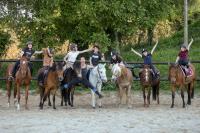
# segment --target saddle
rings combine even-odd
[[[191,77],[193,75],[193,71],[191,67],[189,65],[189,67],[181,65],[180,66],[180,67],[185,77]]]

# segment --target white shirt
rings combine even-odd
[[[71,51],[68,53],[68,57],[67,61],[70,62],[74,63],[75,62],[77,57],[80,53],[79,51]]]

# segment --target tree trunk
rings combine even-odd
[[[116,49],[120,54],[120,48],[119,37],[119,33],[115,31],[114,33],[115,37]]]
[[[184,44],[187,45],[188,45],[188,0],[184,0]]]
[[[147,31],[147,38],[148,36],[147,41],[148,45],[152,46],[150,45],[152,45],[153,37],[153,28],[148,28]]]

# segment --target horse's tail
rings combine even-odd
[[[157,89],[157,85],[153,85],[152,87],[152,91],[153,95],[152,93],[153,99],[154,100],[156,100],[156,95]]]

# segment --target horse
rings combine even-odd
[[[53,97],[53,109],[56,109],[55,104],[55,98],[56,92],[59,87],[61,82],[63,79],[63,64],[60,62],[56,63],[54,63],[52,67],[49,70],[47,77],[47,83],[42,86],[39,86],[40,90],[40,109],[43,109],[43,106],[46,99],[50,94],[51,90],[52,91]]]
[[[149,107],[150,103],[151,87],[152,89],[153,93],[152,97],[153,95],[153,100],[156,100],[157,98],[157,104],[159,104],[159,92],[160,78],[158,77],[154,79],[153,77],[152,70],[151,70],[149,65],[143,65],[143,68],[141,70],[139,75],[140,79],[140,83],[142,87],[143,95],[144,103],[144,107]],[[146,97],[146,88],[148,93]]]
[[[130,109],[131,105],[130,106],[131,93],[131,89],[133,80],[133,76],[131,71],[129,69],[122,65],[116,64],[114,66],[113,64],[112,71],[112,81],[115,81],[116,85],[117,84],[119,91],[118,89],[119,95],[120,100],[119,105],[122,104],[122,98],[125,91],[126,93],[126,103]]]
[[[172,93],[172,101],[171,108],[175,107],[174,106],[175,93],[177,87],[178,88],[181,90],[181,95],[183,104],[182,107],[185,108],[184,94],[184,90],[186,89],[188,94],[188,99],[187,104],[190,105],[191,105],[191,99],[192,95],[194,92],[194,83],[196,78],[195,69],[193,65],[191,64],[189,65],[191,68],[193,72],[191,76],[186,79],[186,78],[183,71],[182,70],[181,66],[180,65],[172,64],[169,67],[169,76],[168,74]]]
[[[103,83],[107,82],[106,70],[105,65],[107,64],[99,64],[93,68],[90,72],[89,76],[89,80],[92,85],[97,88],[98,92],[101,93],[102,83],[105,82]],[[95,95],[94,91],[91,90],[92,99],[91,104],[92,102],[92,107],[95,108]],[[99,100],[99,105],[100,109],[102,106],[102,102],[100,98]]]
[[[81,69],[80,62],[76,61],[73,66],[73,70],[72,68],[67,68],[64,73],[65,73],[64,76],[64,78],[61,84],[62,85],[63,85],[69,82],[78,76],[80,77],[82,76],[81,73]],[[65,102],[65,106],[67,106],[67,101],[69,106],[70,105],[71,107],[75,106],[73,104],[74,96],[74,92],[75,88],[74,87],[76,86],[72,86],[71,88],[61,90],[61,106],[63,106],[63,101]]]
[[[8,99],[8,107],[10,107],[10,103],[11,91],[13,83],[14,82],[10,79],[9,78],[12,73],[13,67],[14,69],[14,64],[10,64],[7,66],[6,73],[6,77],[5,75],[6,79],[6,87]],[[17,91],[16,93],[16,88],[14,88],[14,95],[16,95]]]
[[[16,103],[17,101],[17,110],[20,110],[20,90],[22,85],[24,84],[25,86],[25,108],[28,109],[28,104],[27,106],[28,98],[28,94],[29,90],[32,77],[31,78],[31,73],[30,69],[28,65],[29,62],[26,56],[22,56],[20,60],[20,63],[18,71],[16,72],[15,85],[17,93],[17,94],[14,94],[15,102]],[[17,99],[16,100],[16,95],[17,95]]]

